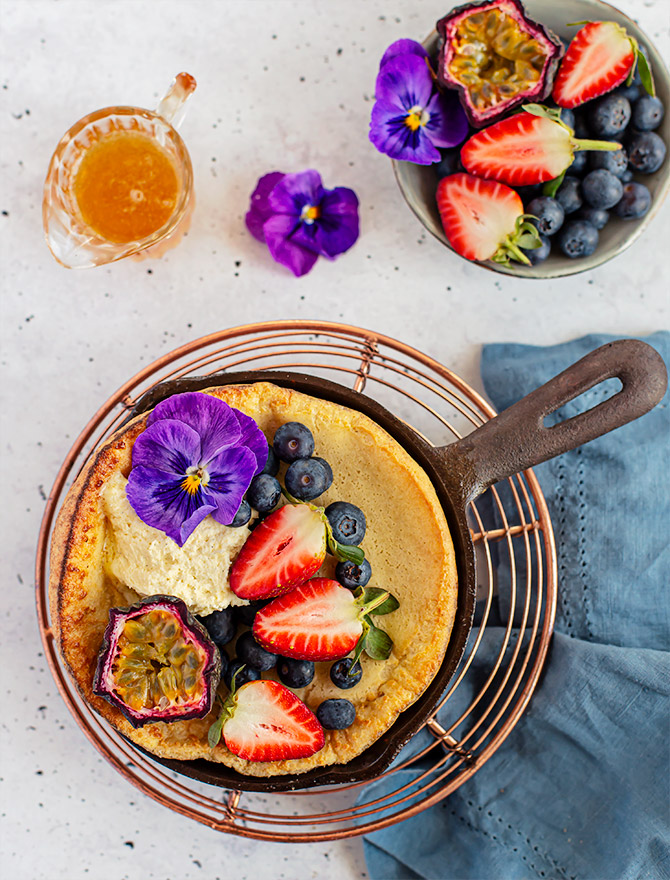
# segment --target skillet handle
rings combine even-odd
[[[466,502],[474,499],[494,483],[539,464],[609,432],[647,413],[663,398],[667,385],[667,371],[663,360],[655,349],[640,340],[630,339],[611,342],[597,349],[462,439],[437,451],[443,467],[459,474]],[[544,419],[560,407],[609,378],[619,378],[623,387],[618,393],[589,410],[550,427],[545,426]]]

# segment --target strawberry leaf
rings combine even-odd
[[[362,634],[355,647],[352,662],[352,667],[358,662],[365,647],[367,636],[372,625],[369,617],[365,617],[362,621],[363,629]]]
[[[215,722],[213,722],[208,731],[208,744],[210,748],[214,749],[221,739],[223,726],[226,715],[226,713],[222,711],[220,715]]]
[[[399,603],[397,599],[386,591],[375,587],[363,589],[363,604],[367,605],[384,594],[386,597],[382,604],[375,607],[370,613],[377,615],[383,615],[394,612],[399,607]]]
[[[375,626],[371,625],[366,637],[364,647],[365,651],[372,659],[379,660],[386,660],[390,655],[393,646],[393,642],[386,632]]]
[[[522,110],[531,114],[532,115],[549,119],[561,123],[561,112],[560,108],[549,108],[543,105],[535,103],[531,103],[522,105]]]
[[[544,183],[542,191],[543,195],[553,198],[563,182],[567,168],[557,177]]]
[[[333,539],[334,548],[330,552],[340,561],[352,561],[356,565],[360,566],[365,558],[364,552],[359,546],[342,545]]]
[[[637,49],[637,62],[642,84],[649,95],[655,97],[656,91],[652,71],[648,61],[643,53]]]
[[[527,233],[522,235],[518,238],[516,243],[520,247],[525,250],[530,249],[535,249],[541,246],[541,242],[540,242],[531,234]]]

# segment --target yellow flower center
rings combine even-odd
[[[309,224],[313,223],[317,219],[320,217],[320,207],[317,205],[305,205],[301,212],[301,220]]]
[[[192,466],[188,469],[180,487],[188,494],[192,495],[196,494],[201,486],[206,487],[209,482],[209,475],[203,467]]]
[[[420,106],[416,105],[409,110],[404,122],[411,131],[416,131],[421,127],[426,125],[430,119],[430,114]]]

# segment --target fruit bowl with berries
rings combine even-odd
[[[468,132],[459,144],[446,148],[436,139],[439,155],[424,164],[393,159],[395,177],[408,206],[429,232],[451,250],[487,269],[520,277],[551,279],[595,268],[625,250],[645,231],[670,188],[670,116],[666,112],[670,98],[670,76],[656,48],[636,23],[615,8],[598,0],[572,0],[559,4],[538,0],[486,0],[445,11],[434,32],[423,43],[440,92],[452,101],[456,93],[467,117]],[[430,116],[416,115],[418,128]]]

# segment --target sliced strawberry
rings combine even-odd
[[[562,61],[554,83],[553,98],[560,107],[573,108],[610,91],[626,79],[636,62],[637,45],[620,25],[610,21],[588,22],[573,38]]]
[[[227,716],[223,722],[223,738],[228,749],[234,754],[247,760],[261,762],[285,760],[310,756],[322,748],[325,740],[323,728],[313,713],[295,694],[282,684],[271,680],[259,680],[249,682],[241,687],[230,697],[224,710]]]
[[[230,573],[230,585],[233,592],[239,597],[252,600],[278,596],[310,578],[319,569],[325,558],[327,528],[323,515],[317,510],[306,504],[287,504],[268,516],[250,535],[232,566]]]
[[[466,142],[461,150],[461,160],[467,171],[478,176],[515,186],[536,184],[554,179],[566,170],[572,162],[575,150],[616,150],[622,147],[618,143],[576,139],[572,130],[553,117],[558,111],[550,111],[540,105],[528,105],[529,112],[522,112],[504,119],[477,133]]]
[[[346,656],[353,649],[363,633],[364,627],[361,617],[361,605],[357,603],[353,593],[334,580],[316,577],[268,604],[257,613],[253,625],[253,633],[259,644],[275,653],[291,658],[318,661],[336,659]]]
[[[523,206],[520,196],[512,189],[494,181],[484,180],[468,174],[458,173],[442,179],[437,188],[437,204],[447,238],[454,249],[469,260],[483,260],[492,259],[503,262],[510,258],[529,263],[526,256],[519,253],[515,243],[520,237],[519,233],[523,225]],[[532,236],[532,232],[524,230],[520,233]],[[525,246],[533,245],[524,241]]]

